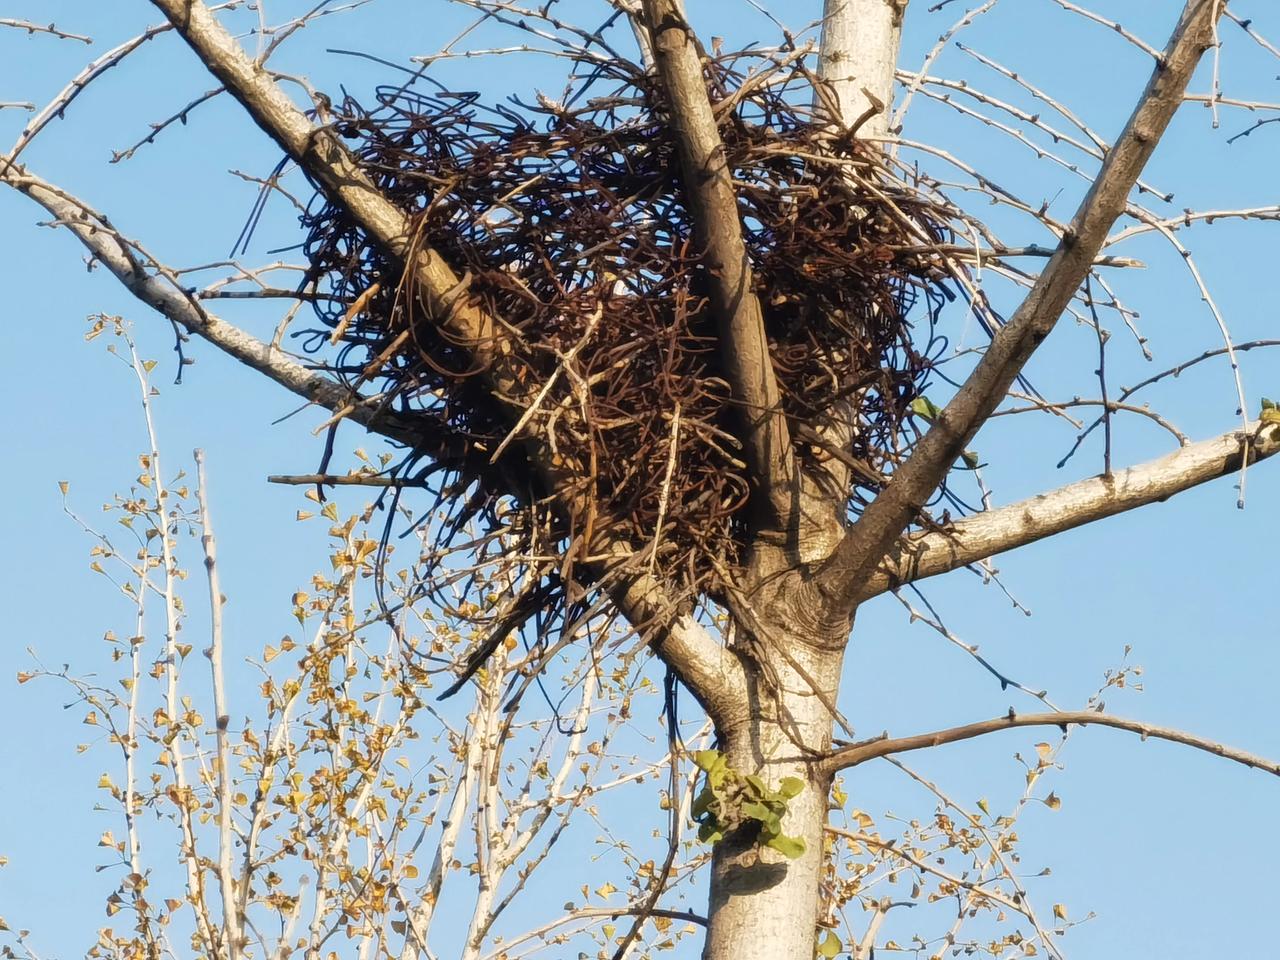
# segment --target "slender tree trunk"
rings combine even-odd
[[[796,629],[796,620],[769,618],[774,628],[767,641],[768,647],[780,651],[775,661],[783,689],[777,696],[761,684],[756,687],[750,719],[735,729],[720,731],[721,747],[734,770],[759,775],[772,788],[786,775],[803,778],[806,790],[789,802],[783,832],[803,839],[806,849],[802,857],[792,860],[747,838],[727,837],[714,848],[709,911],[710,922],[703,960],[813,960],[816,925],[820,910],[819,882],[823,866],[823,830],[827,819],[829,779],[817,773],[805,758],[830,747],[833,719],[826,703],[833,703],[839,680],[843,641],[848,634],[827,633],[826,642],[815,643],[813,630]],[[815,684],[823,692],[820,697],[812,691]],[[788,621],[790,630],[778,625]]]
[[[824,0],[819,70],[821,75],[834,89],[842,119],[847,125],[863,121],[859,129],[862,136],[881,137],[886,136],[892,101],[895,70],[899,53],[902,17],[908,0]]]

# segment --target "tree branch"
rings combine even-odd
[[[133,295],[185,331],[200,337],[241,362],[309,401],[332,411],[350,407],[348,418],[399,442],[410,443],[420,440],[422,428],[414,419],[382,408],[376,399],[359,396],[335,381],[300,364],[278,350],[209,312],[192,296],[185,295],[168,277],[147,270],[139,252],[144,249],[118,232],[107,219],[83,202],[18,165],[3,174],[4,180],[49,212],[59,225],[70,230],[97,261],[113,274]]]
[[[849,601],[859,593],[858,585],[872,577],[883,556],[936,489],[979,428],[994,411],[1035,350],[1052,331],[1077,288],[1087,276],[1111,226],[1126,208],[1128,195],[1176,111],[1199,60],[1212,41],[1214,24],[1223,6],[1218,0],[1188,0],[1164,53],[1136,107],[1048,264],[1008,323],[996,333],[978,365],[882,493],[867,508],[817,575],[817,585],[824,595]]]
[[[957,521],[948,530],[916,534],[900,542],[883,560],[877,573],[854,587],[858,604],[899,585],[935,576],[1088,523],[1167,499],[1190,488],[1239,471],[1246,456],[1251,464],[1271,457],[1280,451],[1280,430],[1253,425],[1251,431],[1236,430],[1180,449],[1164,457],[1105,476],[1089,478],[1028,499]]]
[[[511,356],[513,352],[502,326],[461,296],[461,279],[433,248],[415,245],[413,232],[405,215],[374,186],[332,130],[315,124],[285,94],[262,65],[251,59],[201,0],[152,0],[207,68],[271,138],[314,180],[327,196],[344,207],[360,227],[393,256],[409,263],[432,319],[440,325],[442,332],[472,352],[479,364],[485,367],[500,399],[519,396],[518,388],[506,393],[502,388],[515,385]]]
[[[696,38],[677,0],[644,0],[643,6],[652,39],[656,68],[667,93],[670,127],[679,149],[685,198],[692,214],[698,250],[704,254],[703,271],[719,328],[721,361],[744,420],[744,449],[774,529],[788,529],[790,489],[795,474],[789,436],[767,342],[761,306],[753,290],[752,271],[741,228],[735,191],[707,90]]]
[[[1151,738],[1182,744],[1280,777],[1280,763],[1180,730],[1086,710],[1020,715],[1011,712],[1005,716],[909,737],[875,739],[832,751],[821,764],[828,776],[870,760],[971,739],[1000,731],[1025,727],[1053,726],[1065,729],[1069,725],[1110,727],[1138,734],[1144,740]]]
[[[331,411],[347,410],[347,418],[392,439],[410,445],[422,441],[423,421],[387,409],[374,397],[362,397],[337,382],[302,365],[271,346],[209,312],[195,298],[184,293],[168,276],[147,270],[138,253],[144,248],[120,234],[107,218],[74,197],[16,165],[0,177],[51,213],[58,224],[69,229],[93,256],[135,296],[187,332],[192,333],[307,400]],[[746,678],[738,659],[688,615],[677,610],[656,578],[629,570],[624,573],[615,571],[606,586],[613,600],[632,624],[649,627],[650,646],[675,672],[713,717],[727,719],[746,707]],[[592,546],[593,553],[605,555],[605,566],[622,565],[636,555],[625,544],[603,539]]]
[[[418,242],[404,214],[375,187],[331,129],[315,125],[284,93],[261,65],[250,58],[201,0],[152,0],[208,69],[261,127],[312,179],[327,197],[342,205],[373,240],[412,269],[428,310],[444,335],[471,352],[484,372],[493,395],[518,417],[533,399],[536,378],[528,377],[506,328],[465,298],[465,285],[437,251]],[[723,719],[725,711],[746,708],[746,676],[739,661],[688,616],[679,615],[656,578],[632,571],[625,577],[614,576],[608,589],[629,622],[651,625],[651,647],[675,672],[713,716]],[[541,452],[537,439],[526,436],[535,448],[536,465],[551,489],[568,498],[579,488]],[[603,531],[596,542],[585,545],[593,555],[606,557],[605,564],[624,563],[634,552]]]

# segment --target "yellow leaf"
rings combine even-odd
[[[270,645],[267,645],[264,649],[263,656],[264,662],[269,663],[278,655],[279,651]]]
[[[320,499],[319,495],[314,488],[309,488],[303,493],[306,498],[318,503]]]
[[[149,374],[156,366],[158,361],[152,360],[146,360],[141,363],[143,367]]]
[[[114,790],[117,788],[108,774],[104,773],[101,776],[97,784],[98,788],[103,789]]]
[[[69,489],[69,483],[66,481],[59,481],[58,485],[63,496],[67,496]]]
[[[1068,919],[1067,909],[1064,904],[1058,903],[1053,905],[1053,913],[1056,919],[1063,921]]]
[[[1061,806],[1061,800],[1057,797],[1056,793],[1051,792],[1045,800],[1045,804],[1052,810],[1058,810]]]
[[[606,898],[616,892],[617,888],[612,884],[608,882],[596,889],[595,893],[602,898]]]
[[[333,522],[337,522],[338,517],[337,504],[333,501],[328,501],[321,510],[323,516]]]
[[[411,864],[406,864],[403,868],[403,876],[409,879],[414,879],[418,877],[419,871],[415,865]]]
[[[1047,758],[1052,752],[1052,746],[1046,742],[1036,743],[1035,747],[1039,755],[1042,759]]]
[[[296,519],[299,521],[303,521],[309,519],[314,516],[314,512],[299,510],[296,514]]]

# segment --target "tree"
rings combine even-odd
[[[726,52],[699,40],[677,0],[616,3],[616,20],[633,25],[637,62],[626,61],[602,32],[573,26],[554,9],[470,0],[485,22],[507,23],[568,60],[577,76],[562,99],[484,113],[470,98],[418,93],[412,76],[369,111],[267,67],[281,45],[331,4],[264,34],[256,56],[234,39],[222,17],[240,5],[152,0],[165,19],[153,32],[179,36],[219,84],[172,119],[215,97],[234,99],[314,188],[301,285],[233,263],[226,281],[198,290],[90,205],[23,165],[25,147],[142,38],[101,57],[34,119],[3,163],[3,178],[79,239],[94,260],[187,337],[202,339],[326,410],[404,445],[403,459],[346,476],[329,474],[331,443],[310,483],[383,485],[392,519],[420,486],[435,491],[447,515],[445,539],[472,530],[444,561],[427,549],[400,596],[380,593],[378,607],[399,642],[398,610],[429,601],[449,605],[462,554],[482,570],[461,590],[486,628],[451,662],[461,684],[475,679],[491,725],[498,722],[508,680],[524,691],[582,629],[619,616],[706,713],[716,741],[691,754],[705,785],[684,804],[711,845],[705,957],[805,957],[837,947],[818,927],[831,912],[828,810],[833,776],[864,761],[1013,728],[1099,724],[1188,744],[1276,773],[1276,764],[1191,735],[1089,710],[1020,712],[915,736],[841,741],[840,682],[857,609],[870,599],[1232,474],[1280,449],[1271,409],[1210,440],[1190,443],[1151,463],[1112,468],[1112,420],[1122,412],[1167,421],[1108,388],[1105,312],[1132,323],[1103,271],[1135,265],[1109,250],[1143,233],[1163,236],[1201,279],[1176,230],[1216,216],[1275,219],[1275,207],[1170,214],[1144,208],[1144,172],[1200,66],[1227,21],[1274,54],[1262,34],[1220,0],[1188,0],[1161,50],[1104,20],[1151,59],[1150,77],[1114,143],[1105,142],[1068,108],[996,62],[984,64],[1060,116],[1065,133],[1041,116],[957,81],[897,69],[905,2],[829,0],[816,49],[787,31],[773,49]],[[1105,446],[1102,474],[1002,507],[968,508],[959,489],[982,468],[973,439],[993,416],[1023,409],[1055,415],[1092,402]],[[903,140],[892,104],[895,79],[910,98],[933,95],[1078,173],[1055,149],[1062,143],[1097,167],[1073,217],[1064,223],[939,149]],[[335,347],[318,363],[254,338],[210,309],[238,283],[256,297],[317,306]],[[1096,337],[1100,398],[1054,403],[1026,375],[1028,362],[1066,316]],[[249,879],[198,861],[189,846],[191,888],[216,874],[223,914],[197,923],[198,949],[235,959],[245,947]],[[950,390],[939,383],[942,360],[926,333],[951,295],[991,336]],[[219,710],[214,806],[230,856],[230,755]],[[357,536],[350,526],[337,552],[353,570],[374,555],[381,583],[389,536]],[[654,864],[632,912],[650,914],[676,874],[676,841],[666,864]],[[1002,243],[1010,210],[1049,235],[1047,246]],[[512,677],[502,658],[509,637],[528,632],[542,639]],[[898,149],[914,149],[958,170],[964,184],[905,164]],[[1214,67],[1210,108],[1271,109],[1260,100],[1224,97]],[[952,197],[966,189],[1000,208],[985,218]],[[328,583],[324,617],[358,606],[338,596]],[[1007,284],[990,290],[979,281],[984,266]],[[995,3],[964,14],[944,41]],[[482,896],[497,897],[497,878],[481,876]],[[1202,358],[1236,352],[1230,338]],[[855,952],[875,945],[878,920]],[[281,167],[263,189],[282,192]],[[673,779],[666,803],[681,814]]]

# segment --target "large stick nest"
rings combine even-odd
[[[422,93],[413,87],[379,89],[373,110],[347,99],[337,125],[371,179],[410,216],[418,241],[440,252],[467,284],[459,291],[506,326],[531,374],[532,392],[556,377],[529,423],[583,479],[596,521],[657,552],[657,570],[692,596],[742,559],[750,483],[734,436],[741,422],[724,381],[676,151],[655,82],[630,64],[594,62],[561,102],[483,106],[474,94]],[[707,71],[786,413],[803,438],[796,451],[804,470],[817,473],[839,459],[858,462],[846,495],[852,513],[868,502],[910,443],[911,402],[920,396],[940,347],[932,324],[946,292],[941,258],[929,247],[951,240],[947,214],[886,168],[877,149],[814,119],[812,78],[796,67],[742,71],[739,59],[709,61]],[[414,295],[400,263],[392,262],[336,205],[322,203],[305,217],[313,278],[334,300],[318,299],[325,337],[340,327],[341,354],[333,367],[354,387],[376,385],[391,407],[422,416],[422,440],[403,465],[404,476],[443,475],[441,503],[455,532],[478,518],[487,529],[525,530],[521,551],[571,544],[583,520],[539,508],[545,497],[518,441],[489,463],[514,426],[511,410],[495,403],[465,346],[452,343]],[[835,453],[812,438],[840,409],[852,409],[858,426]]]

